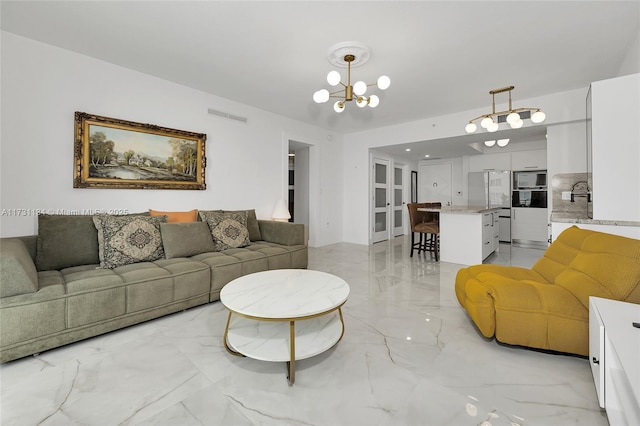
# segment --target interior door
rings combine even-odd
[[[390,199],[391,193],[390,186],[390,161],[374,157],[373,162],[373,185],[372,192],[373,197],[372,222],[373,226],[372,233],[372,242],[375,243],[389,239],[390,219]]]
[[[399,165],[394,165],[393,171],[393,236],[404,235],[404,228],[406,204],[404,197],[405,192],[404,177],[404,171],[407,166]]]
[[[444,164],[425,165],[421,165],[419,169],[419,181],[420,179],[418,202],[441,202],[443,206],[450,206],[452,199],[452,168],[451,163],[442,163]]]

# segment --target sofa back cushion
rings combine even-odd
[[[38,215],[38,236],[35,263],[38,271],[57,270],[73,266],[93,264],[99,264],[98,234],[91,215]]]
[[[160,226],[165,255],[167,259],[179,257],[188,257],[203,253],[215,251],[213,240],[208,226],[206,222],[198,221],[197,222],[179,223],[162,223]]]
[[[582,248],[568,268],[556,278],[555,283],[570,291],[584,306],[588,306],[588,296],[594,296],[636,303],[640,303],[640,240],[593,231],[584,241]]]
[[[532,269],[539,274],[544,277],[547,282],[554,282],[557,276],[565,271],[580,251],[586,238],[594,233],[595,231],[581,229],[575,226],[572,226],[561,233],[547,249],[542,257],[533,265]]]

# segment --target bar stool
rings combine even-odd
[[[406,205],[408,206],[411,230],[411,247],[410,258],[416,248],[419,252],[433,252],[435,255],[435,260],[439,261],[439,212],[422,212],[417,210],[418,208],[435,207],[441,207],[441,203],[410,203]],[[415,233],[419,234],[418,242],[415,241]]]

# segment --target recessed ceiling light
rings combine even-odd
[[[510,139],[506,138],[507,139],[501,139],[497,140],[497,142],[498,146],[503,147],[504,147],[509,143]]]
[[[427,154],[426,153],[425,158],[429,158],[430,156],[431,155]]]
[[[410,152],[412,150],[410,148],[406,148],[405,150],[406,152]]]
[[[490,147],[494,146],[496,142],[496,140],[488,140],[484,142],[485,146]]]

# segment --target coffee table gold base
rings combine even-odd
[[[287,364],[287,378],[290,386],[295,383],[295,367],[296,355],[295,344],[296,340],[295,325],[295,320],[305,320],[314,318],[325,315],[337,310],[338,312],[342,330],[338,340],[331,346],[334,346],[341,340],[344,335],[344,321],[340,305],[336,308],[316,315],[306,317],[290,319],[284,319],[262,318],[252,317],[240,314],[235,314],[258,321],[277,321],[281,322],[285,321],[289,321],[289,333],[290,355],[290,360],[286,362]],[[244,357],[247,356],[233,349],[228,342],[228,333],[232,315],[235,312],[229,311],[224,333],[223,342],[225,348],[231,355]]]

